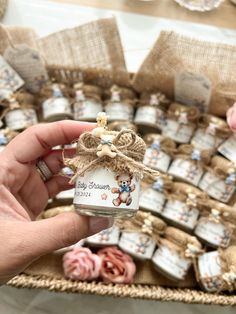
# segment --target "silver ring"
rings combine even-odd
[[[52,178],[53,174],[44,161],[40,159],[36,164],[36,168],[40,175],[40,176],[44,182],[45,182]]]

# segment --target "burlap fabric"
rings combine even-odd
[[[0,19],[4,16],[7,6],[8,0],[0,0]]]
[[[220,116],[225,116],[227,110],[236,100],[236,47],[228,45],[216,43],[211,43],[189,38],[178,34],[174,32],[163,31],[148,55],[137,74],[134,76],[133,83],[134,88],[140,92],[151,90],[159,90],[167,95],[168,98],[174,99],[174,87],[176,74],[185,71],[204,75],[212,82],[212,94],[208,110],[211,113]]]
[[[62,81],[71,82],[77,81],[83,70],[83,81],[98,84],[104,87],[109,87],[114,83],[123,86],[129,86],[129,75],[126,68],[121,42],[116,22],[114,18],[102,19],[71,29],[67,29],[47,36],[38,40],[39,50],[46,62],[52,76]]]
[[[173,157],[176,152],[176,144],[172,139],[162,136],[159,134],[151,133],[147,133],[143,138],[147,146],[151,146],[154,142],[159,142],[161,151],[162,151],[169,155],[173,158]]]

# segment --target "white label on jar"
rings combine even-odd
[[[220,138],[216,136],[206,133],[204,129],[198,129],[195,133],[191,141],[191,143],[196,149],[203,150],[213,150],[217,148],[222,142],[223,140]]]
[[[151,126],[157,127],[161,129],[163,128],[166,122],[165,116],[164,112],[160,109],[153,106],[147,106],[149,105],[145,106],[142,106],[137,109],[135,117],[134,122],[138,124],[153,125]]]
[[[129,120],[133,120],[133,115],[134,109],[132,105],[127,103],[115,102],[114,102],[106,105],[105,109],[107,116],[108,114],[108,119],[109,121],[118,120],[123,120],[127,121]]]
[[[142,259],[151,259],[152,256],[156,245],[155,241],[153,240],[148,236],[142,233],[138,232],[122,232],[122,234],[119,243],[119,247],[124,251],[135,257]]]
[[[236,163],[236,136],[234,133],[233,135],[229,137],[226,141],[219,146],[218,151],[219,152],[228,159],[234,163]]]
[[[19,130],[24,129],[32,125],[37,124],[37,122],[38,122],[36,113],[34,109],[17,109],[9,112],[7,114],[5,118],[7,127],[13,130]]]
[[[46,119],[52,116],[59,114],[65,114],[65,115],[69,114],[70,115],[72,113],[71,108],[71,106],[67,98],[63,97],[59,97],[57,98],[50,98],[44,101],[42,105],[43,109],[43,115],[44,119]]]
[[[225,181],[220,179],[220,178],[209,172],[206,172],[202,178],[198,186],[210,196],[215,199],[225,203],[227,203],[230,199],[235,191],[235,186],[233,185],[226,184]]]
[[[138,210],[139,206],[139,195],[140,185],[139,181],[135,178],[128,174],[123,173],[115,174],[111,171],[107,169],[101,168],[97,169],[87,173],[83,176],[77,178],[75,188],[74,204],[83,205],[93,208],[97,206],[99,207],[120,208],[127,209]]]
[[[143,190],[141,190],[141,192],[139,202],[139,206],[141,209],[145,209],[151,211],[155,213],[161,213],[163,206],[165,202],[165,195],[162,193],[153,189],[154,188],[147,188]]]
[[[192,126],[183,124],[179,124],[179,123],[180,122],[168,119],[166,120],[166,124],[163,128],[163,130],[162,134],[167,137],[169,137],[175,141],[179,143],[189,143],[192,136],[194,130]]]
[[[103,230],[100,232],[87,238],[86,241],[88,244],[97,245],[118,245],[120,232],[118,227],[116,226],[114,226],[108,229],[104,230]]]
[[[202,254],[198,259],[198,264],[199,276],[202,283],[206,291],[210,292],[214,292],[219,290],[220,289],[222,285],[222,281],[221,277],[222,273],[220,264],[220,257],[217,250],[212,252],[210,252]]]
[[[96,120],[97,114],[103,110],[102,105],[102,104],[96,101],[91,99],[88,99],[83,101],[77,102],[75,102],[73,106],[74,110],[74,119],[76,120],[87,119],[91,120]]]
[[[71,189],[69,190],[63,191],[57,194],[56,198],[59,199],[63,200],[64,199],[73,199],[75,191],[75,189]]]
[[[199,214],[199,210],[196,208],[188,208],[185,203],[182,202],[178,200],[169,200],[166,204],[162,213],[162,216],[166,218],[174,221],[181,225],[190,229],[193,229],[196,225]]]
[[[160,151],[151,147],[150,147],[146,150],[143,162],[145,165],[151,168],[158,170],[162,172],[166,172],[169,166],[171,159],[171,157],[162,151]]]
[[[231,231],[227,231],[226,227],[221,223],[217,223],[209,220],[205,218],[201,218],[198,223],[195,229],[194,234],[203,239],[214,246],[215,247],[221,247],[225,248],[229,246],[230,242],[231,235]]]
[[[202,112],[207,112],[211,96],[211,81],[207,77],[203,75],[198,73],[194,73],[187,71],[183,71],[176,74],[175,79],[175,101],[179,102],[183,104],[196,106]]]
[[[179,280],[184,280],[191,265],[191,261],[185,258],[180,256],[176,251],[169,249],[169,247],[162,245],[160,245],[160,246],[156,251],[153,256],[152,260],[154,264],[172,277],[173,277]]]
[[[202,168],[198,166],[198,164],[193,162],[193,161],[181,159],[178,158],[174,160],[173,161],[168,171],[168,174],[181,179],[196,186],[197,186],[203,173],[203,172]]]

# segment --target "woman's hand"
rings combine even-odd
[[[57,175],[63,166],[62,159],[62,150],[52,151],[52,147],[59,145],[68,144],[80,136],[83,131],[91,130],[95,124],[84,123],[72,121],[61,121],[53,123],[37,125],[30,128],[25,131],[12,140],[0,155],[0,233],[1,237],[0,256],[0,283],[4,283],[24,269],[35,259],[54,250],[70,245],[90,235],[110,227],[110,221],[105,218],[91,218],[79,215],[74,212],[62,214],[55,217],[39,221],[34,221],[47,204],[49,198],[51,198],[61,191],[72,188],[68,183],[68,179],[64,177]],[[43,159],[52,173],[56,175],[44,183],[36,168],[36,163],[39,158]]]

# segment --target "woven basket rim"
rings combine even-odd
[[[224,295],[212,294],[197,290],[174,288],[169,288],[153,285],[147,285],[135,284],[131,285],[109,284],[93,282],[77,282],[65,279],[43,276],[36,276],[21,274],[8,281],[7,285],[17,288],[44,289],[48,289],[49,291],[86,294],[94,294],[102,296],[125,297],[148,300],[164,301],[181,302],[191,304],[209,304],[231,306],[236,304],[236,295]]]

